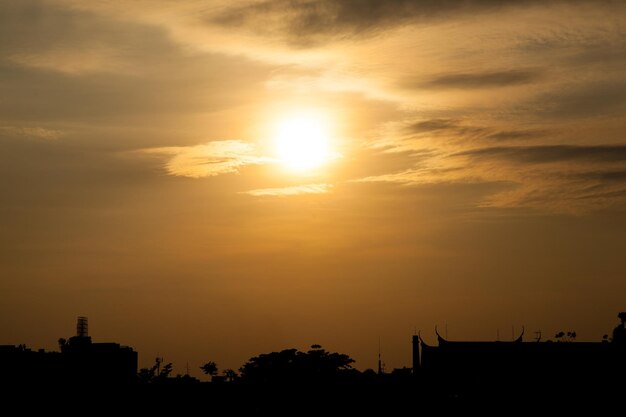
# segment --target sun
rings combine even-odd
[[[293,170],[305,171],[317,168],[329,161],[332,157],[329,140],[328,124],[323,117],[313,113],[291,114],[277,123],[276,132],[274,137],[275,151],[280,162],[285,166]]]

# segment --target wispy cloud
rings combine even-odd
[[[411,123],[407,126],[407,130],[417,133],[452,129],[459,127],[459,121],[451,119],[440,119],[436,118],[434,119],[422,120],[415,122]]]
[[[592,210],[623,205],[626,201],[626,177],[623,170],[626,146],[620,145],[593,146],[555,145],[545,146],[482,147],[462,152],[443,154],[423,159],[413,168],[393,173],[366,177],[354,180],[353,182],[393,183],[408,186],[448,183],[501,183],[510,185],[508,190],[489,195],[478,203],[479,206],[505,208],[527,207],[554,212],[583,213]]]
[[[334,187],[330,184],[321,183],[317,184],[312,184],[293,186],[278,188],[273,188],[257,189],[244,192],[241,194],[248,194],[254,196],[275,196],[279,197],[300,195],[307,194],[319,194],[328,192]]]
[[[585,146],[563,145],[541,145],[543,146],[488,147],[470,150],[459,153],[462,155],[468,155],[475,159],[504,159],[512,162],[537,164],[564,161],[591,162],[595,161],[600,162],[626,162],[626,145],[610,145]]]
[[[59,130],[40,127],[11,126],[10,126],[0,126],[0,133],[41,139],[46,140],[55,140],[59,138],[63,133],[63,132]]]
[[[526,70],[504,70],[502,71],[493,71],[469,73],[461,73],[443,74],[429,80],[423,82],[415,81],[407,81],[402,84],[406,87],[411,87],[440,89],[478,89],[510,86],[527,84],[537,80],[541,77],[541,73],[536,71]]]
[[[171,175],[195,178],[201,178],[239,172],[240,168],[249,165],[257,165],[273,162],[271,158],[256,155],[254,145],[250,143],[238,140],[227,140],[210,142],[200,145],[181,147],[166,147],[145,149],[139,152],[147,154],[163,155],[169,158],[165,165],[167,172]]]
[[[129,72],[129,67],[123,64],[119,56],[119,52],[113,48],[99,47],[94,47],[87,49],[76,49],[60,48],[39,52],[21,52],[10,56],[9,59],[17,64],[38,69],[54,71],[71,75],[75,75],[88,73]]]
[[[12,93],[3,113],[20,111],[30,117],[66,109],[72,117],[110,114],[127,121],[147,113],[173,115],[211,111],[259,97],[251,88],[263,89],[270,100],[293,94],[310,96],[325,106],[333,102],[356,111],[347,136],[368,139],[367,155],[376,154],[370,162],[353,159],[358,169],[349,173],[362,182],[381,182],[408,185],[443,183],[496,182],[511,184],[508,192],[487,196],[482,205],[574,208],[590,205],[590,200],[607,207],[619,203],[623,188],[623,115],[626,104],[623,71],[626,43],[623,28],[624,2],[606,1],[558,1],[548,4],[535,0],[468,0],[463,2],[422,0],[262,0],[235,2],[217,0],[208,7],[201,2],[154,1],[148,9],[143,2],[58,0],[64,7],[41,3],[55,13],[33,13],[19,2],[3,4],[0,9],[20,4],[19,13],[0,13],[0,31],[13,45],[5,51],[5,61],[48,71],[32,71],[11,65],[2,85]],[[253,145],[242,141],[223,141],[194,146],[149,149],[142,151],[163,157],[168,174],[197,178],[238,172],[245,166],[273,162],[254,151]],[[251,190],[250,195],[284,195],[329,191],[318,185]],[[109,78],[115,70],[141,76]],[[358,154],[349,144],[345,154]],[[39,97],[44,85],[49,93]],[[26,21],[30,31],[20,30]]]
[[[238,27],[245,26],[262,33],[273,30],[287,36],[287,40],[293,44],[305,46],[326,41],[335,36],[364,35],[375,33],[387,28],[411,23],[445,19],[462,13],[473,14],[501,9],[508,6],[520,6],[539,2],[535,0],[505,0],[496,2],[488,0],[457,1],[369,0],[265,0],[236,6],[225,11],[216,16],[212,16],[206,21],[230,27]]]

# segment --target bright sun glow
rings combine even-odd
[[[308,170],[318,167],[331,159],[331,153],[329,147],[329,140],[326,123],[322,118],[312,114],[299,114],[283,119],[278,125],[275,140],[276,153],[282,164],[294,170]]]

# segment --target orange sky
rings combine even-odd
[[[54,349],[58,338],[72,335],[76,315],[88,315],[93,339],[128,344],[139,350],[141,366],[147,366],[157,354],[174,363],[176,373],[210,360],[235,369],[253,354],[290,347],[305,348],[313,343],[354,356],[357,368],[375,367],[379,336],[388,368],[410,365],[410,337],[417,328],[434,343],[434,326],[446,327],[452,339],[504,339],[525,325],[528,336],[540,329],[549,337],[559,330],[576,330],[581,340],[598,340],[614,326],[617,312],[624,310],[626,226],[626,5],[617,1],[542,2],[477,0],[458,2],[415,0],[109,1],[105,2],[8,0],[0,3],[0,324],[0,344],[19,344]],[[306,162],[319,149],[302,142],[307,152],[285,153],[276,142],[293,140],[325,141],[321,158]]]

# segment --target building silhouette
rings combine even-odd
[[[528,342],[523,341],[524,332],[514,341],[451,341],[443,338],[435,329],[438,345],[430,345],[418,334],[413,337],[413,374],[421,383],[434,389],[455,394],[466,393],[488,392],[512,390],[541,390],[545,392],[552,390],[589,392],[595,389],[604,389],[618,375],[623,375],[626,370],[626,343],[618,336],[611,341],[595,342],[557,342],[536,340]],[[613,334],[623,335],[626,314],[620,313],[622,324],[617,327]]]
[[[6,345],[0,346],[0,381],[3,385],[16,384],[42,385],[59,383],[80,384],[126,384],[136,382],[137,374],[138,354],[131,347],[123,346],[117,343],[94,343],[88,333],[88,322],[86,317],[78,317],[76,335],[67,340],[59,338],[60,352],[47,352],[42,349],[34,351],[23,345]]]

